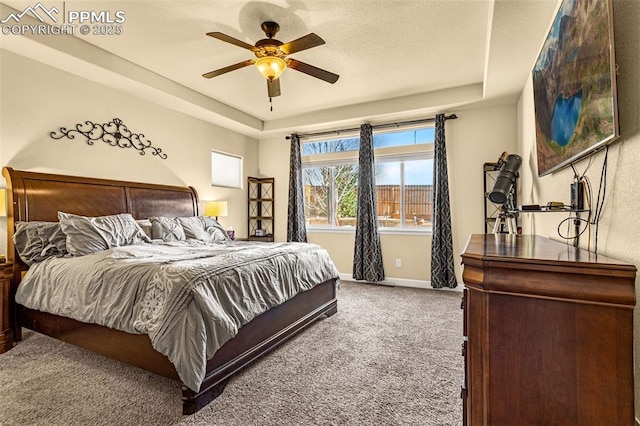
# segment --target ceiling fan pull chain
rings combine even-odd
[[[273,98],[269,97],[270,107],[270,111],[273,111],[273,108],[272,99]]]

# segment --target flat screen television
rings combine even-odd
[[[539,55],[532,71],[534,98],[538,176],[544,176],[569,165],[599,150],[619,137],[613,27],[613,9],[612,0],[563,0],[560,5]]]

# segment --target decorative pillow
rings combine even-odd
[[[166,217],[149,217],[152,224],[152,235],[153,239],[161,239],[164,241],[181,241],[186,239],[185,232],[181,224],[176,218]]]
[[[227,233],[217,220],[210,217],[204,216],[199,218],[203,223],[205,231],[209,234],[209,241],[218,241],[231,240]]]
[[[62,230],[66,235],[67,252],[75,256],[80,256],[89,254],[115,247],[136,244],[143,242],[151,242],[130,214],[126,213],[115,215],[92,217],[79,216],[58,211],[58,216]]]
[[[148,219],[139,219],[141,220],[136,220],[136,222],[140,227],[148,238],[152,239],[152,224],[150,220]]]
[[[200,241],[209,242],[223,241],[229,239],[226,233],[220,224],[214,219],[210,217],[196,216],[190,217],[178,217],[177,219],[184,229],[186,238],[196,239]]]
[[[18,254],[24,263],[30,266],[34,263],[42,261],[49,257],[56,256],[63,256],[67,253],[66,246],[66,236],[62,231],[59,222],[39,222],[16,222],[16,230],[13,236],[13,241]]]
[[[198,240],[205,241],[209,239],[209,234],[205,230],[204,225],[200,217],[194,216],[189,217],[180,217],[176,218],[181,225],[184,231],[186,238],[194,239]]]

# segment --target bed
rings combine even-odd
[[[155,350],[149,335],[127,332],[97,324],[27,308],[15,302],[16,291],[28,268],[16,252],[12,239],[18,222],[57,221],[59,211],[90,217],[95,217],[128,213],[135,219],[145,219],[151,217],[198,217],[198,197],[195,188],[149,184],[21,171],[6,167],[2,171],[7,183],[9,211],[7,217],[8,260],[14,263],[14,272],[8,300],[4,300],[4,310],[9,312],[10,334],[5,339],[20,342],[22,326],[35,331],[184,383],[174,365],[167,356]],[[331,316],[337,312],[336,286],[338,281],[336,276],[318,283],[260,314],[239,328],[236,335],[218,348],[206,362],[206,372],[197,391],[183,384],[182,388],[183,414],[194,413],[220,395],[232,375],[324,316]]]

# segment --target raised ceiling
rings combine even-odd
[[[34,37],[2,36],[2,47],[50,64],[85,76],[185,110],[192,108],[197,116],[256,137],[274,132],[319,128],[359,120],[371,121],[414,117],[427,112],[440,111],[486,101],[514,101],[525,83],[556,8],[557,0],[298,0],[276,1],[210,0],[206,1],[66,1],[65,7],[80,10],[124,11],[126,16],[122,34],[112,36],[78,35],[72,41],[51,37],[46,42]],[[332,85],[293,70],[286,70],[281,78],[282,96],[275,98],[270,112],[265,80],[253,66],[210,79],[202,78],[203,73],[251,58],[251,52],[206,36],[207,31],[220,31],[251,44],[264,37],[260,24],[268,19],[278,22],[281,28],[276,38],[286,43],[313,31],[322,37],[326,44],[290,56],[340,75],[338,82]],[[4,1],[19,12],[31,3],[23,1]],[[125,59],[119,67],[108,60],[107,55]],[[68,64],[70,55],[78,61],[72,68]],[[163,94],[145,94],[148,87]],[[96,69],[105,71],[102,78]],[[3,16],[10,9],[3,7]]]

